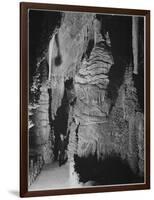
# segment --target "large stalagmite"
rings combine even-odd
[[[90,154],[94,155],[96,152],[99,159],[104,149],[104,144],[107,136],[102,132],[107,123],[107,121],[109,110],[109,106],[105,98],[106,96],[106,90],[109,82],[108,73],[112,65],[114,64],[112,55],[109,49],[105,42],[107,38],[103,38],[100,32],[100,25],[99,21],[95,19],[94,30],[94,46],[90,54],[90,56],[87,60],[83,60],[80,67],[78,74],[75,75],[75,88],[77,97],[77,101],[74,110],[74,117],[80,125],[78,133],[79,140],[78,145],[78,155],[87,157]]]

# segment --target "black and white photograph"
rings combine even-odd
[[[145,16],[120,14],[65,11],[38,9],[28,9],[28,16],[28,108],[28,191],[34,191],[79,188],[84,188],[138,184],[144,184],[146,174],[145,155],[145,106],[146,100],[145,79],[146,75],[145,64],[145,41]]]

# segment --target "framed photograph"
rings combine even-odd
[[[146,189],[150,189],[150,11],[143,10],[108,8],[64,5],[33,3],[20,3],[20,112],[20,196],[25,197],[69,194],[102,192]]]

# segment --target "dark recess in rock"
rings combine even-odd
[[[46,50],[48,46],[49,40],[52,34],[56,27],[59,27],[61,22],[62,17],[62,13],[60,12],[41,11],[35,10],[30,10],[29,13],[29,19],[30,17],[29,24],[29,64],[30,66],[29,71],[30,77],[29,75],[30,80],[29,81],[31,86],[32,81],[32,77],[36,71],[36,69],[37,59],[43,55]]]
[[[115,61],[115,63],[111,68],[109,72],[109,79],[110,81],[107,88],[107,99],[108,97],[111,101],[111,105],[109,113],[110,111],[111,113],[112,108],[115,104],[116,100],[118,96],[118,91],[120,87],[124,80],[124,75],[126,67],[125,68],[126,63],[122,63],[122,61],[120,59],[116,58]]]
[[[94,40],[92,39],[90,40],[89,41],[86,52],[85,54],[88,59],[89,57],[91,52],[94,46]]]
[[[85,183],[89,181],[90,180],[95,182],[95,185],[99,185],[118,184],[123,184],[134,183],[143,182],[143,177],[140,177],[134,174],[126,160],[122,160],[120,156],[113,153],[109,156],[106,156],[103,161],[98,161],[97,156],[88,156],[87,158],[83,158],[79,157],[76,155],[74,156],[75,164],[75,169],[79,175],[79,178],[81,182]]]
[[[64,95],[63,97],[61,106],[58,108],[56,116],[54,121],[53,122],[53,128],[55,137],[54,152],[55,160],[57,160],[58,155],[58,151],[60,140],[60,134],[64,135],[66,138],[65,143],[66,141],[66,145],[65,149],[67,148],[68,140],[69,139],[67,133],[68,120],[69,110],[70,102],[71,104],[74,99],[69,94],[69,93],[73,88],[73,79],[71,78],[67,80],[66,80],[64,84],[65,86]]]

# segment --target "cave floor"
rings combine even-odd
[[[71,163],[68,162],[60,167],[59,168],[58,162],[53,162],[55,163],[48,164],[44,166],[40,174],[39,175],[29,188],[29,191],[44,190],[53,189],[57,189],[77,187],[82,187],[82,183],[81,185],[78,181],[77,175],[72,170]]]

